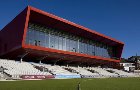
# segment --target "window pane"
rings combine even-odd
[[[73,42],[73,40],[70,40],[70,51],[73,52],[74,52],[73,47],[74,47]]]
[[[85,42],[85,54],[88,54],[87,48],[87,44]]]
[[[40,36],[41,34],[40,38],[42,39],[40,41],[41,47],[45,47],[45,33],[41,33]]]
[[[25,42],[25,44],[29,44],[29,41],[26,37]]]
[[[29,45],[31,45],[31,40],[29,40]]]
[[[69,51],[69,39],[66,39],[66,50]]]
[[[58,49],[58,36],[55,36],[55,49]]]
[[[54,35],[51,35],[50,38],[50,48],[54,48]]]
[[[92,45],[92,55],[95,56],[95,46]]]
[[[63,45],[63,50],[66,51],[66,38],[63,38],[63,42],[62,47]]]
[[[96,51],[98,51],[98,47],[96,45],[95,47],[95,56],[98,56],[98,52]]]
[[[46,40],[45,44],[46,46],[45,47],[49,48],[49,34],[46,33],[45,38],[46,36],[46,39],[45,42]]]
[[[74,48],[73,46],[74,52],[78,53],[78,41],[73,41]]]
[[[62,37],[59,37],[59,50],[62,50]]]
[[[92,55],[92,45],[88,45],[88,55]]]

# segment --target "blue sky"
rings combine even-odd
[[[100,33],[110,37],[116,39],[125,43],[124,49],[123,51],[122,58],[128,58],[137,54],[140,56],[140,0],[21,0],[23,1],[17,0],[2,0],[4,1],[0,1],[0,30],[6,25],[16,16],[25,8],[29,5],[34,7],[52,14],[68,20]]]

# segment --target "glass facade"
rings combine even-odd
[[[43,25],[30,22],[29,22],[26,35],[25,44],[33,45],[43,47],[55,49],[66,51],[68,51],[78,53],[90,55],[102,57],[107,58],[111,58],[115,59],[116,57],[116,49],[108,45],[98,42],[94,41],[90,39],[75,35],[71,33],[66,32],[61,30],[56,29],[46,26]]]

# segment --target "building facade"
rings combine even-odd
[[[104,35],[84,27],[64,19],[51,14],[40,10],[30,6],[28,6],[18,15],[8,24],[0,31],[0,57],[3,58],[7,58],[20,57],[24,59],[25,60],[36,60],[52,62],[69,63],[75,63],[87,65],[98,64],[107,64],[116,63],[120,62],[121,56],[123,51],[124,43]]]

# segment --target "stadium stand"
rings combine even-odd
[[[121,70],[110,68],[105,69],[108,70],[113,71],[113,72],[118,74],[119,75],[124,75],[131,76],[135,76],[137,75],[133,73],[129,73]]]
[[[10,77],[17,77],[17,78],[22,76],[23,75],[86,75],[103,76],[107,77],[114,76],[119,76],[124,75],[133,77],[138,76],[140,75],[132,73],[131,73],[116,69],[111,68],[107,68],[93,67],[80,67],[68,66],[70,67],[64,66],[60,66],[56,65],[54,66],[47,64],[40,65],[35,63],[30,63],[24,62],[20,63],[13,60],[0,59],[0,68],[1,66],[0,70],[1,72],[0,72],[0,76],[3,76],[2,72],[5,74]],[[41,67],[37,69],[36,66]],[[46,69],[46,71],[43,70]],[[41,69],[42,67],[42,71]]]
[[[117,75],[119,74],[112,73],[105,70],[105,68],[93,67],[90,69],[94,70],[100,74],[98,75],[108,76]]]
[[[48,66],[48,65],[44,67],[49,68],[47,69],[51,70],[51,72],[55,75],[79,75],[76,73],[69,72],[69,71],[64,69],[64,67],[56,66]]]
[[[91,72],[86,69],[86,66],[85,68],[79,67],[69,67],[69,69],[73,70],[81,75],[100,75],[97,73]]]
[[[13,77],[21,77],[23,75],[52,75],[50,73],[46,72],[42,72],[33,67],[34,66],[26,62],[19,63],[12,60],[4,60],[0,59],[0,65],[3,69],[4,67],[4,74],[5,72],[8,76]]]
[[[65,66],[61,66],[63,67],[57,65],[53,66],[49,65],[40,65],[41,66],[45,67],[45,69],[49,70],[47,71],[54,75],[79,75],[76,73],[74,73],[67,70],[65,70]],[[33,65],[40,66],[38,65],[40,64],[36,64],[32,63]]]

